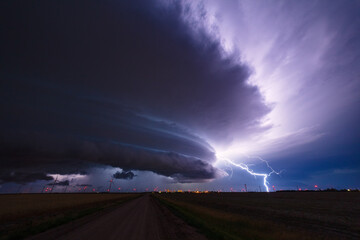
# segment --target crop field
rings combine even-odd
[[[10,194],[0,195],[0,239],[21,239],[26,236],[32,235],[73,220],[78,218],[121,203],[137,197],[141,194],[98,194],[94,193],[84,194],[56,194]]]
[[[190,224],[198,228],[210,239],[360,239],[360,193],[356,192],[277,192],[275,193],[209,193],[205,194],[185,193],[165,193],[153,195],[172,210],[175,214],[183,218]]]

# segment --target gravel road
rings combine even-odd
[[[110,239],[119,240],[123,239],[130,240],[136,240],[140,239],[151,240],[169,239],[173,240],[185,240],[190,239],[203,240],[207,239],[203,235],[199,234],[196,230],[174,215],[166,208],[158,203],[149,193],[139,198],[133,200],[105,213],[98,213],[72,222],[40,234],[28,239],[37,240],[59,239],[64,240],[72,239],[79,240],[87,240],[98,239],[103,240]]]

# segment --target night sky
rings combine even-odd
[[[269,174],[276,171],[267,178],[270,189],[314,189],[314,185],[324,188],[360,188],[360,1],[155,1],[133,1],[0,1],[0,192],[38,192],[57,178],[56,191],[62,191],[66,186],[73,190],[86,185],[98,191],[105,191],[111,178],[122,191],[169,188],[174,189],[240,191],[246,183],[249,190],[266,190],[261,176],[256,177],[230,163],[245,164],[255,173]]]

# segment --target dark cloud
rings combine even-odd
[[[115,167],[119,167],[126,170],[145,170],[152,171],[161,175],[172,177],[180,181],[200,181],[209,180],[220,176],[224,173],[211,165],[211,161],[214,157],[209,158],[205,160],[200,158],[175,152],[134,145],[127,144],[119,142],[106,140],[91,141],[83,139],[68,139],[64,142],[59,139],[53,139],[47,136],[46,139],[38,138],[32,137],[33,143],[29,142],[24,142],[24,146],[28,148],[22,147],[12,149],[4,143],[3,148],[12,150],[7,152],[1,151],[7,154],[1,156],[3,164],[11,166],[1,170],[6,172],[12,169],[11,164],[18,162],[14,165],[23,170],[34,171],[41,168],[54,173],[59,173],[66,174],[78,172],[77,168],[80,166],[87,167],[98,167],[102,165],[107,165]],[[36,147],[38,144],[44,148],[40,151]],[[36,163],[35,167],[30,163]],[[28,162],[29,165],[25,166]]]
[[[53,177],[47,175],[43,173],[38,173],[18,172],[11,172],[9,173],[1,172],[0,177],[0,183],[9,182],[23,184],[30,182],[34,182],[39,180],[43,180],[48,181],[53,180]]]
[[[51,185],[64,186],[69,186],[69,180],[65,180],[63,181],[57,181],[54,183],[50,183],[47,185]]]
[[[1,14],[3,18],[1,26],[2,35],[7,37],[1,39],[0,75],[3,80],[0,87],[1,112],[7,113],[0,119],[0,159],[4,173],[14,169],[27,169],[32,172],[37,168],[53,173],[69,173],[87,169],[91,164],[108,165],[129,170],[147,170],[185,182],[210,180],[223,174],[211,165],[215,159],[214,150],[204,139],[212,139],[230,142],[234,133],[240,134],[245,138],[259,128],[257,121],[269,111],[257,89],[245,83],[251,71],[244,65],[235,64],[230,58],[224,58],[218,43],[204,34],[195,39],[191,31],[180,19],[183,10],[179,3],[165,9],[154,1],[100,2],[93,1],[57,2],[40,1],[36,3],[26,2],[19,6],[15,3],[1,2]]]
[[[113,173],[113,178],[118,179],[126,179],[130,180],[134,178],[136,175],[131,171],[121,171],[123,172],[117,171],[114,175]]]

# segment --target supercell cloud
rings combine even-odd
[[[258,121],[271,110],[265,105],[257,88],[246,84],[251,72],[247,65],[235,63],[231,57],[224,57],[219,43],[205,33],[196,37],[181,17],[186,10],[178,3],[166,8],[154,1],[108,2],[87,2],[85,9],[82,2],[62,2],[50,3],[45,1],[40,3],[22,3],[20,7],[10,2],[2,3],[2,32],[8,37],[1,39],[1,79],[1,109],[6,113],[1,119],[1,150],[2,176],[10,171],[19,174],[29,173],[28,179],[35,180],[31,174],[35,171],[51,174],[71,174],[104,165],[130,170],[152,171],[180,182],[201,182],[224,176],[224,172],[214,167],[215,151],[206,139],[220,139],[224,143],[231,142],[234,130],[245,139],[255,131],[262,131]],[[2,181],[8,181],[8,177],[2,177]],[[39,175],[39,180],[45,179]]]
[[[59,176],[59,183],[102,185],[113,177],[129,184],[170,184],[185,186],[235,187],[249,181],[243,171],[224,172],[224,164],[215,157],[224,156],[238,162],[258,162],[247,155],[260,155],[278,170],[285,169],[280,177],[272,175],[270,181],[276,185],[291,186],[309,186],[314,182],[343,187],[359,181],[360,97],[360,65],[359,3],[355,1],[345,3],[333,1],[302,2],[296,1],[276,1],[269,3],[258,1],[134,1],[35,1],[0,1],[0,79],[0,184],[24,184],[37,181],[45,184]],[[265,171],[259,163],[253,170]],[[78,182],[70,178],[81,178],[84,182]]]

